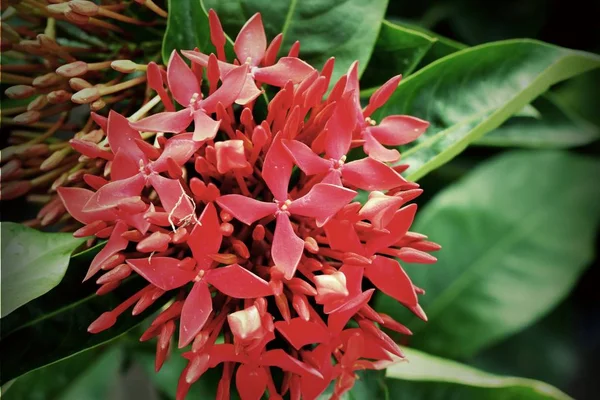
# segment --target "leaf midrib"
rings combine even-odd
[[[436,298],[427,308],[428,319],[431,321],[452,303],[461,294],[463,289],[471,282],[473,276],[476,278],[480,272],[478,266],[482,265],[483,261],[495,254],[504,248],[509,246],[519,239],[521,239],[525,233],[529,233],[535,229],[538,223],[542,220],[555,209],[553,206],[564,202],[567,198],[576,194],[580,195],[584,191],[576,187],[571,190],[561,190],[545,203],[553,205],[552,206],[538,208],[532,212],[526,213],[526,215],[518,219],[518,223],[515,222],[513,228],[509,230],[503,238],[497,241],[470,264],[459,278],[455,280],[440,294]],[[421,324],[412,330],[414,335],[428,327],[428,324]],[[408,325],[413,324],[417,319],[414,315]],[[485,267],[490,264],[483,264]],[[489,267],[484,268],[487,271]]]

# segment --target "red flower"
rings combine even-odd
[[[440,248],[424,236],[409,231],[417,206],[408,203],[421,193],[419,187],[401,177],[402,166],[389,166],[384,162],[398,159],[399,153],[382,145],[400,145],[416,138],[428,124],[408,116],[388,116],[376,127],[369,118],[373,111],[383,105],[399,82],[398,76],[376,91],[365,110],[360,109],[356,64],[328,91],[334,60],[327,60],[320,73],[296,57],[299,47],[294,44],[288,56],[276,61],[281,35],[268,46],[260,15],[253,16],[238,35],[234,48],[238,60],[225,60],[225,36],[215,13],[210,11],[211,38],[218,54],[207,56],[195,51],[183,53],[193,61],[190,69],[175,51],[165,71],[155,64],[147,66],[148,83],[162,101],[165,110],[134,123],[114,111],[106,118],[94,114],[94,120],[108,137],[98,144],[80,138],[72,141],[73,148],[104,166],[104,171],[83,178],[91,188],[61,188],[58,192],[68,212],[83,225],[74,235],[109,239],[92,262],[85,279],[100,273],[98,295],[107,294],[132,274],[145,280],[147,285],[113,310],[107,311],[87,328],[93,334],[109,328],[130,307],[136,316],[161,299],[173,301],[150,324],[140,340],[157,338],[156,369],[160,369],[168,355],[172,338],[179,328],[179,347],[192,346],[184,355],[189,361],[180,379],[176,398],[183,399],[191,386],[208,369],[223,363],[223,374],[218,387],[218,399],[228,399],[233,375],[242,400],[260,399],[267,390],[271,398],[281,398],[289,392],[292,399],[315,399],[334,381],[334,399],[353,387],[356,369],[381,369],[403,356],[400,349],[382,328],[410,335],[408,328],[368,306],[376,290],[388,294],[425,320],[417,298],[423,291],[415,286],[397,261],[424,263],[436,262],[428,253]],[[259,120],[252,104],[265,84],[279,89],[267,105],[267,115]],[[371,157],[347,161],[350,148],[362,146]],[[355,189],[371,191],[365,205],[355,202]],[[210,92],[204,99],[200,91],[204,67]],[[281,383],[272,378],[271,367],[284,371]],[[176,112],[171,97],[186,109]],[[194,120],[194,132],[184,132]]]

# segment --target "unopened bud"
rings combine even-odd
[[[49,13],[58,16],[60,16],[66,12],[70,10],[69,4],[67,3],[57,3],[59,4],[55,4],[47,5],[46,8]]]
[[[2,185],[0,187],[0,200],[9,200],[17,198],[27,193],[33,187],[29,181],[14,181],[12,182],[2,182]]]
[[[98,333],[111,327],[116,323],[116,316],[111,312],[105,312],[88,327],[88,332],[93,333]]]
[[[136,247],[137,251],[144,252],[152,252],[156,251],[161,252],[166,251],[171,240],[170,235],[160,232],[154,232],[149,236],[138,243]]]
[[[27,109],[29,111],[38,111],[42,109],[48,104],[48,100],[46,95],[42,94],[36,98],[28,104]]]
[[[40,168],[41,171],[47,171],[52,169],[58,166],[64,159],[68,153],[60,150],[53,153],[47,158],[44,161],[41,165]]]
[[[215,261],[219,263],[229,265],[238,263],[238,259],[236,255],[235,254],[223,253],[225,254],[220,253],[218,254],[210,254],[209,257]]]
[[[69,80],[69,84],[72,89],[78,91],[87,88],[92,88],[93,86],[92,84],[81,78],[72,78]]]
[[[131,73],[136,71],[138,66],[138,65],[130,60],[116,60],[111,63],[111,68],[119,72],[124,73]]]
[[[78,61],[63,65],[56,69],[56,73],[66,78],[71,78],[83,75],[88,71],[88,63],[81,61]]]
[[[24,99],[30,97],[35,94],[36,91],[34,87],[27,85],[17,85],[9,87],[5,91],[5,93],[9,99]]]
[[[74,103],[81,104],[85,104],[93,102],[100,98],[100,93],[98,88],[93,87],[87,88],[80,90],[71,97],[71,99]]]
[[[90,1],[84,0],[71,0],[68,4],[71,10],[79,14],[84,15],[90,17],[97,15],[99,11],[99,6],[94,3]]]
[[[82,25],[86,25],[89,21],[90,17],[78,13],[70,9],[63,14],[66,18],[66,19],[75,24]]]
[[[56,73],[51,72],[44,75],[38,77],[34,79],[33,83],[32,83],[34,87],[39,88],[44,88],[53,86],[58,84],[63,81],[62,77]]]
[[[59,104],[64,103],[70,100],[72,93],[69,92],[61,89],[61,90],[52,91],[45,96],[50,104]]]
[[[32,124],[38,121],[41,117],[41,116],[40,112],[33,110],[18,115],[13,118],[13,122],[16,124],[23,125],[27,125]]]
[[[316,254],[319,252],[319,247],[317,241],[312,237],[306,237],[304,241],[304,247],[307,251],[311,253]]]
[[[105,100],[99,99],[95,101],[93,101],[90,105],[90,110],[93,111],[98,111],[106,106]]]

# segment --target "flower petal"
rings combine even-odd
[[[223,83],[214,93],[201,101],[198,105],[208,114],[216,113],[217,104],[221,103],[224,107],[228,107],[236,101],[245,83],[249,65],[245,64],[244,65],[237,67],[222,78]]]
[[[213,139],[216,135],[219,129],[220,121],[215,121],[201,110],[196,110],[193,115],[194,123],[194,127],[193,140],[198,142],[202,142],[206,140]]]
[[[387,295],[395,299],[408,307],[413,307],[417,305],[418,301],[412,282],[400,265],[397,260],[382,256],[376,256],[371,265],[365,266],[365,276],[380,290]]]
[[[91,223],[97,220],[109,222],[117,218],[113,210],[101,210],[93,212],[84,212],[83,209],[85,205],[94,194],[91,190],[75,187],[59,187],[57,190],[59,196],[68,213],[78,221],[87,224]]]
[[[417,204],[411,204],[395,212],[394,216],[391,221],[387,224],[388,233],[382,233],[372,236],[366,244],[366,250],[369,255],[373,255],[379,251],[391,246],[401,240],[408,231],[414,219],[417,208]]]
[[[291,372],[301,376],[310,375],[322,378],[322,375],[315,369],[302,362],[286,353],[283,349],[276,349],[265,352],[261,357],[260,360],[261,365],[278,367],[285,371]]]
[[[167,140],[163,151],[159,157],[152,164],[152,170],[160,173],[167,170],[167,159],[172,159],[179,166],[183,166],[198,149],[202,146],[203,142],[193,141],[193,133],[184,133],[172,137]]]
[[[304,250],[304,241],[297,236],[293,229],[287,213],[279,213],[277,217],[277,222],[274,234],[274,238],[272,244],[271,255],[276,267],[283,271],[286,279],[292,279]]]
[[[386,228],[386,227],[393,218],[395,213],[404,202],[401,196],[388,196],[378,192],[372,192],[367,201],[359,211],[359,215],[361,219],[366,219],[370,221],[375,229],[382,230]]]
[[[209,255],[218,253],[222,242],[222,234],[220,230],[220,222],[214,204],[210,201],[203,211],[199,219],[200,223],[195,225],[188,239],[187,243],[190,248],[199,269],[205,270],[209,268],[213,261]]]
[[[323,226],[331,249],[344,252],[352,252],[358,254],[362,254],[364,251],[363,247],[351,221],[336,219],[331,219],[328,223]]]
[[[387,149],[372,136],[370,132],[371,127],[368,127],[362,131],[363,135],[362,136],[365,142],[364,143],[363,148],[366,154],[375,159],[379,161],[386,162],[394,162],[400,159],[400,153],[395,149]]]
[[[140,173],[129,178],[111,182],[103,186],[97,191],[93,195],[88,201],[83,208],[83,212],[91,212],[111,209],[118,206],[121,201],[131,197],[139,196],[145,185],[145,178]]]
[[[189,126],[193,119],[193,117],[189,109],[186,108],[176,112],[166,112],[158,113],[131,124],[131,127],[139,131],[160,132],[179,133],[185,130]]]
[[[179,220],[195,216],[195,209],[186,193],[178,180],[166,178],[156,174],[150,176],[149,180],[151,185],[156,191],[160,199],[162,207],[164,208],[166,212],[171,214],[173,218],[179,219]]]
[[[146,163],[147,159],[145,155],[136,144],[135,139],[141,139],[141,135],[135,129],[131,128],[128,119],[122,115],[112,110],[111,110],[108,117],[107,128],[107,137],[111,150],[115,154],[121,150],[131,159],[133,164],[139,168],[139,161]]]
[[[276,134],[272,144],[266,155],[262,170],[262,175],[263,179],[271,191],[276,200],[281,201],[287,200],[288,196],[288,188],[293,166],[293,160],[285,148],[282,143],[280,134]]]
[[[326,131],[325,144],[326,152],[327,156],[335,160],[339,160],[346,155],[350,148],[352,138],[352,134],[357,123],[356,119],[352,118],[353,112],[353,105],[352,103],[354,92],[344,93],[343,97],[336,105],[335,110],[325,126]]]
[[[250,61],[250,64],[254,66],[259,65],[263,58],[267,47],[267,41],[260,13],[255,13],[244,25],[239,32],[234,44],[234,50],[238,59],[241,63],[245,63],[249,57]]]
[[[131,259],[127,260],[127,264],[140,275],[155,286],[166,291],[178,288],[193,280],[196,276],[196,272],[192,270],[186,270],[179,267],[180,260],[169,257],[149,257],[140,259]]]
[[[144,161],[139,158],[132,157],[130,153],[126,150],[120,150],[116,152],[116,153],[111,165],[110,172],[110,176],[112,181],[116,181],[126,179],[131,177],[135,175],[139,172],[140,168],[139,161]]]
[[[296,318],[292,318],[289,322],[283,321],[274,322],[275,327],[296,350],[300,350],[304,346],[309,344],[324,343],[330,340],[330,336],[329,331],[321,324],[310,321],[306,321],[298,317]]]
[[[212,298],[206,282],[203,280],[195,282],[185,301],[181,312],[178,347],[181,348],[187,346],[203,328],[212,311]]]
[[[428,122],[415,117],[403,115],[393,115],[384,118],[379,124],[368,128],[372,136],[380,143],[384,145],[398,146],[406,144],[415,140],[426,131],[429,126]]]
[[[256,68],[254,71],[254,78],[258,81],[277,87],[283,87],[290,79],[294,84],[298,84],[312,72],[314,68],[305,62],[297,58],[291,57],[282,57],[276,64],[268,67]]]
[[[248,197],[235,194],[218,197],[216,201],[218,205],[231,214],[240,221],[248,225],[269,215],[273,214],[277,211],[277,207],[275,203],[270,203],[264,202]]]
[[[313,175],[323,173],[328,171],[332,166],[331,162],[320,157],[312,151],[312,149],[303,143],[295,140],[282,140],[283,144],[298,166],[306,175]]]
[[[356,196],[356,192],[346,188],[329,184],[319,183],[312,187],[310,191],[304,196],[293,201],[289,207],[289,211],[293,214],[315,218],[318,226],[324,225],[328,219],[335,215],[339,211]]]
[[[342,307],[328,315],[328,322],[329,330],[335,335],[342,331],[346,324],[362,307],[368,303],[375,289],[370,289],[354,297]]]
[[[176,50],[173,50],[168,63],[167,72],[168,83],[169,89],[177,102],[181,105],[185,107],[189,106],[192,95],[200,93],[200,87],[197,79],[195,75],[192,71],[179,55]]]
[[[217,288],[221,292],[230,297],[241,299],[248,299],[268,296],[272,294],[272,289],[267,282],[253,273],[237,264],[233,264],[228,266],[214,269],[207,272],[206,279],[209,283]]]
[[[236,104],[244,105],[249,103],[254,100],[261,95],[263,91],[258,88],[251,74],[247,74],[244,84],[239,94],[237,99],[235,101]]]
[[[259,366],[246,364],[241,364],[238,368],[236,374],[236,386],[239,394],[242,400],[260,400],[264,393],[267,386],[267,383],[269,378],[265,369]]]
[[[372,158],[368,157],[342,165],[342,180],[350,185],[367,191],[380,190],[389,190],[400,186],[406,183],[406,180],[389,166]]]
[[[372,96],[370,97],[368,106],[365,110],[364,115],[365,118],[370,116],[373,112],[384,105],[396,89],[402,77],[400,74],[391,78],[374,92]]]
[[[90,267],[83,281],[87,280],[97,273],[101,268],[103,263],[109,258],[120,251],[125,249],[130,241],[122,237],[122,235],[127,229],[127,225],[119,220],[115,226],[108,241],[102,249],[94,258],[90,265]]]
[[[182,50],[181,52],[185,57],[194,62],[206,68],[208,65],[209,56],[200,52],[196,51],[186,50]],[[232,64],[226,63],[222,61],[218,61],[218,65],[221,79],[225,76],[230,72],[238,66]]]

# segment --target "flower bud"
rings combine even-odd
[[[56,69],[56,73],[63,77],[67,78],[71,78],[80,76],[85,74],[88,70],[88,63],[81,61],[76,61],[71,63],[63,65]]]
[[[99,11],[99,6],[94,3],[90,1],[84,0],[72,0],[68,2],[70,9],[79,14],[84,15],[90,17],[97,15]]]
[[[119,72],[124,73],[132,73],[136,71],[139,65],[130,60],[116,60],[111,63],[111,68]]]
[[[9,87],[5,91],[5,93],[9,99],[24,99],[30,97],[34,95],[36,91],[34,87],[27,85],[17,85]]]
[[[80,90],[71,97],[72,101],[78,104],[85,104],[93,102],[99,99],[101,95],[98,88],[94,87],[91,87]]]

